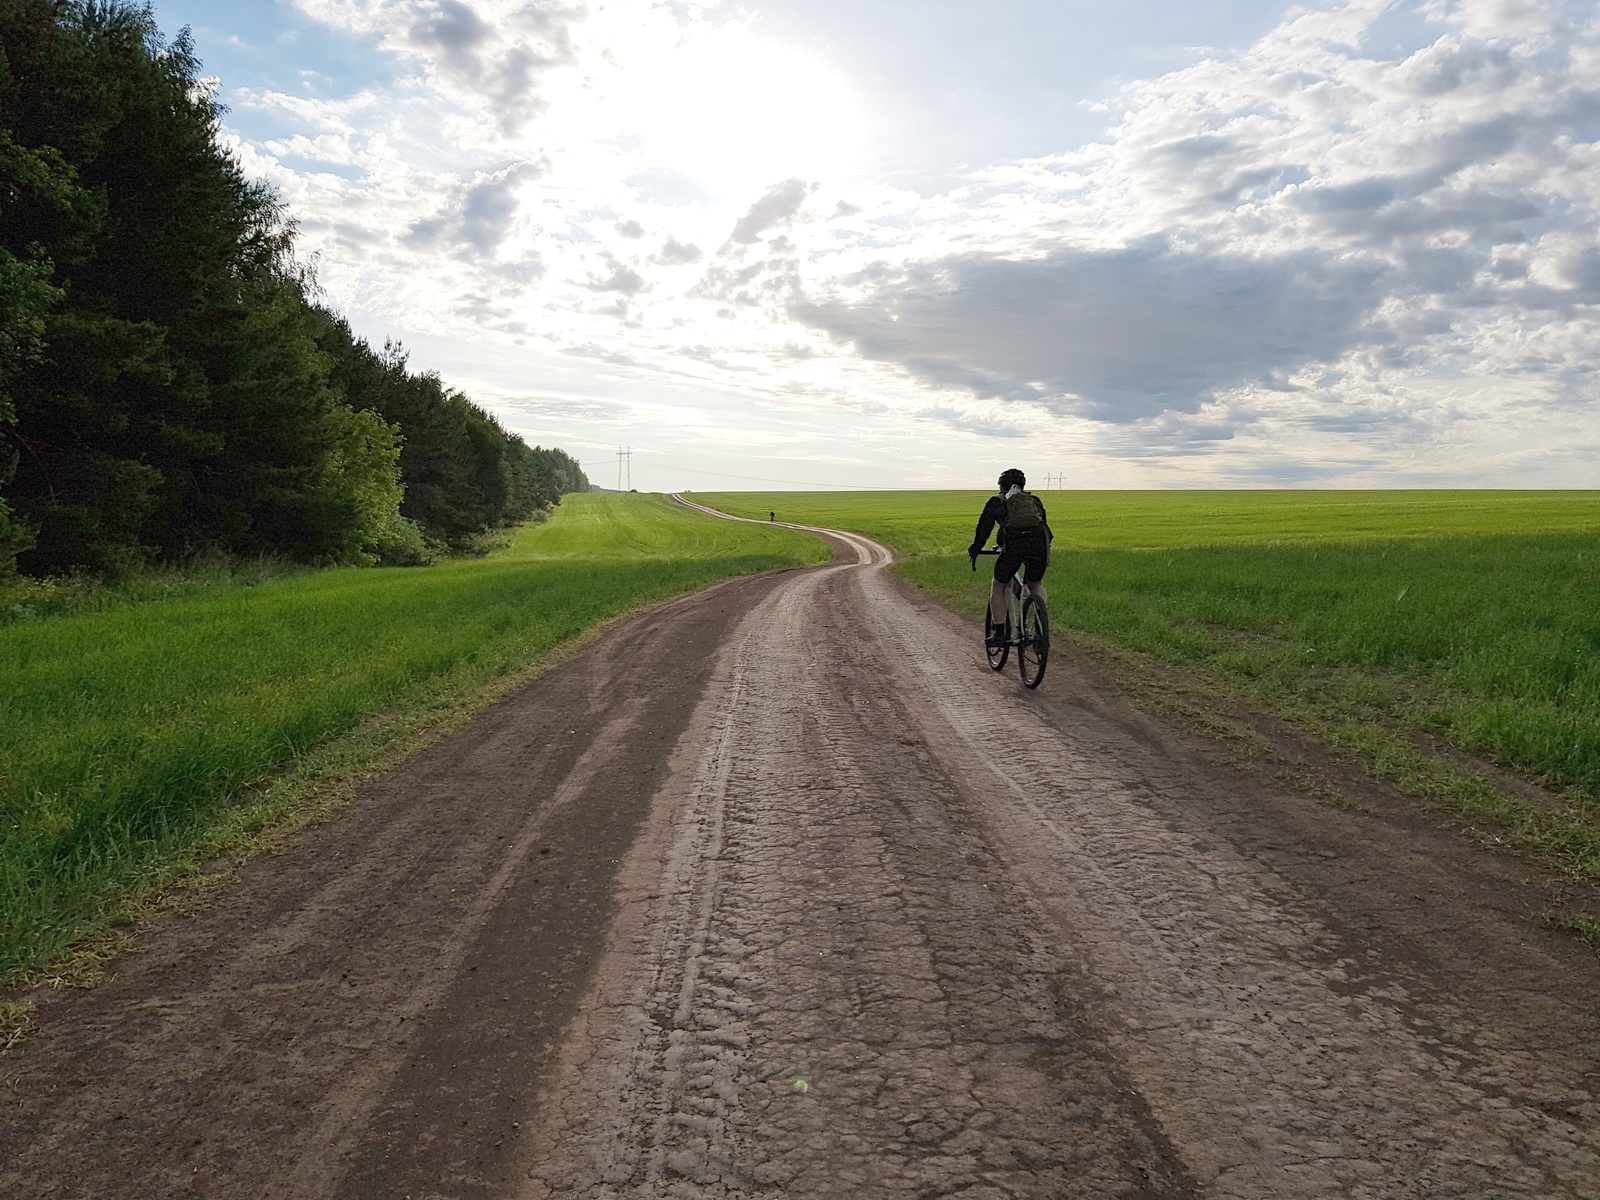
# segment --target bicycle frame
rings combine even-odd
[[[1017,571],[1010,580],[1007,590],[1007,636],[1008,644],[1014,647],[1019,645],[1021,640],[1023,599],[1028,592],[1024,576],[1025,567],[1019,566]]]
[[[1005,639],[1003,643],[985,642],[990,669],[997,671],[1002,670],[1012,649],[1017,651],[1019,669],[1026,687],[1036,689],[1043,678],[1049,654],[1049,626],[1047,606],[1041,597],[1028,586],[1025,579],[1025,565],[1020,565],[1006,587],[1006,616]],[[977,555],[999,555],[997,549],[980,551],[971,558],[972,568],[975,572]],[[986,605],[985,626],[987,632],[991,627],[990,616]]]
[[[1019,645],[1021,626],[1021,611],[1023,599],[1029,590],[1025,581],[1025,565],[1020,565],[1009,581],[1007,591],[1007,645],[1013,647]],[[999,549],[979,551],[972,559],[972,569],[976,572],[976,556],[999,556]]]

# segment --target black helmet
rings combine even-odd
[[[1026,487],[1026,476],[1020,469],[1012,468],[1003,472],[998,478],[999,489],[1003,492],[1013,484],[1019,487]]]

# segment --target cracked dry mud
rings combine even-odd
[[[1336,809],[1232,771],[1133,713],[1066,656],[1036,694],[986,670],[971,629],[892,580],[886,550],[860,537],[836,534],[833,566],[730,583],[650,610],[362,793],[347,814],[251,869],[209,914],[168,921],[96,992],[48,998],[33,1042],[5,1059],[0,1196],[562,1197],[1593,1197],[1600,1194],[1600,970],[1586,949],[1543,931],[1521,868],[1423,822],[1407,809]]]

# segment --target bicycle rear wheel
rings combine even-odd
[[[992,670],[997,672],[1003,669],[1009,657],[1009,646],[1005,640],[997,648],[990,644],[990,635],[996,630],[1003,635],[1007,632],[1004,626],[994,626],[986,608],[985,615],[985,651],[988,664]]]
[[[1022,682],[1030,689],[1037,688],[1044,677],[1049,655],[1049,628],[1047,611],[1038,598],[1030,594],[1022,601],[1021,632],[1018,644],[1018,664]]]

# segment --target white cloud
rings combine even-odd
[[[790,178],[775,186],[753,204],[734,226],[729,238],[731,242],[749,245],[759,240],[763,234],[774,227],[787,225],[795,216],[811,190],[803,181],[797,178]]]
[[[681,243],[672,238],[668,237],[657,254],[650,261],[663,265],[688,265],[699,261],[704,255],[696,245]]]
[[[1358,4],[1295,18],[1236,61],[1212,62],[1128,89],[1125,113],[1103,145],[994,172],[985,201],[956,216],[957,228],[994,228],[985,215],[1005,213],[1026,233],[990,235],[990,248],[878,263],[872,270],[813,286],[796,314],[926,382],[1114,421],[1228,405],[1230,420],[1180,422],[1202,441],[1220,429],[1267,428],[1288,418],[1347,446],[1409,452],[1448,421],[1505,423],[1532,402],[1570,409],[1592,428],[1599,272],[1594,162],[1600,110],[1594,17],[1558,28],[1547,11],[1520,4],[1441,8],[1436,40],[1399,63],[1363,58],[1360,33],[1390,5]],[[1506,402],[1485,412],[1443,413],[1427,400],[1472,378],[1497,380]],[[1156,445],[1171,432],[1169,419],[1143,431]],[[1242,403],[1264,385],[1277,389],[1267,402]]]
[[[617,0],[588,6],[488,0],[296,0],[312,17],[379,44],[405,68],[394,86],[331,102],[260,92],[230,98],[293,119],[299,135],[239,148],[249,168],[274,180],[298,216],[334,301],[440,337],[519,344],[531,382],[573,366],[573,347],[601,347],[641,390],[728,387],[775,412],[794,406],[829,420],[943,424],[953,438],[1029,429],[1038,445],[1063,445],[1193,479],[1453,479],[1477,472],[1592,471],[1600,424],[1593,400],[1600,333],[1600,37],[1594,5],[1509,0],[1399,4],[1367,0],[1295,14],[1246,52],[1132,84],[1108,107],[1105,139],[1062,155],[994,166],[933,197],[884,185],[861,157],[869,114],[828,65],[762,39],[750,18],[710,7]],[[1376,30],[1401,14],[1418,23],[1412,52],[1385,57]],[[1532,429],[1570,448],[1553,458],[1526,441]]]
[[[299,7],[310,16],[344,32],[372,36],[384,48],[416,63],[430,88],[449,99],[469,105],[487,117],[501,134],[515,136],[548,105],[542,87],[549,72],[576,63],[573,30],[586,16],[584,7],[541,0],[296,0]]]

